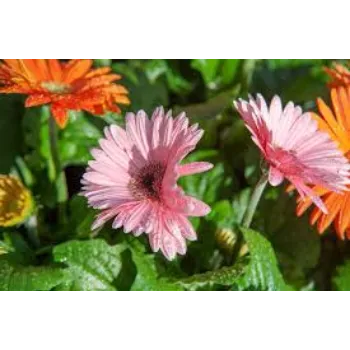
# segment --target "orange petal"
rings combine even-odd
[[[68,119],[68,111],[65,109],[59,106],[59,105],[54,104],[52,105],[51,106],[51,111],[52,115],[59,126],[60,128],[64,128],[66,126]]]
[[[51,102],[51,97],[47,95],[41,94],[33,94],[28,97],[25,102],[25,107],[31,107],[46,104],[50,102]]]
[[[125,95],[113,95],[114,102],[117,103],[128,105],[130,104],[130,99]]]
[[[108,88],[107,92],[108,91],[109,91],[114,94],[127,94],[128,92],[128,91],[124,86],[115,84],[111,84]]]
[[[90,69],[92,65],[92,60],[87,59],[83,59],[81,60],[76,60],[74,64],[72,64],[68,65],[66,71],[64,75],[64,82],[68,84],[72,83],[75,80],[84,77],[84,76]]]
[[[48,64],[52,79],[53,79],[53,81],[61,82],[62,78],[62,70],[61,65],[57,59],[48,59]]]
[[[296,213],[297,216],[301,216],[312,204],[313,203],[311,199],[310,198],[306,198],[306,199],[300,201],[297,206]],[[299,196],[298,201],[300,198]]]
[[[336,137],[336,139],[330,134],[331,137],[335,140],[336,140],[341,143],[342,148],[347,147],[348,142],[348,138],[337,122],[334,115],[332,111],[325,103],[322,99],[318,98],[317,101],[318,107],[321,114],[324,118],[328,125],[331,130]]]
[[[338,217],[335,223],[335,227],[339,237],[344,238],[344,233],[346,229],[350,228],[350,193],[344,193],[344,195],[339,195],[338,194],[339,198],[338,200],[342,202],[341,205],[341,209],[339,213]]]
[[[326,215],[317,207],[315,207],[312,212],[310,216],[310,224],[313,225],[315,224],[320,217],[322,215]]]
[[[88,79],[95,77],[107,74],[111,71],[111,68],[109,67],[100,67],[102,68],[97,68],[92,70],[86,74],[86,78],[90,78]]]
[[[333,140],[338,141],[338,139],[337,137],[329,126],[324,119],[323,120],[320,116],[313,112],[309,112],[309,113],[313,119],[317,121],[318,125],[318,127],[320,130],[325,132],[329,134],[329,135]]]
[[[341,88],[331,90],[331,96],[334,110],[338,121],[342,128],[342,130],[339,130],[339,137],[341,133],[342,144],[341,145],[342,150],[346,153],[350,148],[350,141],[347,135],[347,130],[349,126],[350,122],[350,106],[348,98],[346,91],[343,87],[339,87]]]
[[[335,134],[337,135],[337,133],[339,130],[339,126],[337,122],[336,121],[335,117],[332,112],[332,111],[327,105],[321,98],[318,98],[317,101],[318,108],[321,114],[324,118],[328,125],[334,133]]]
[[[48,65],[47,60],[43,59],[36,59],[38,60],[33,60],[37,67],[37,78],[38,78],[42,81],[49,81],[51,80],[51,76]]]
[[[339,212],[341,205],[342,202],[343,201],[339,200],[339,194],[335,193],[331,193],[326,199],[324,202],[329,212],[328,215],[322,215],[318,222],[318,226],[317,227],[320,234],[324,233],[324,232],[330,225]]]
[[[35,82],[39,80],[40,80],[40,73],[33,59],[25,59],[21,60],[17,60],[19,61],[20,68],[22,72],[21,74],[22,74],[24,78],[31,82]]]
[[[3,59],[4,62],[15,71],[19,73],[21,71],[19,63],[20,60],[16,59]]]

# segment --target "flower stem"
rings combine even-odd
[[[56,122],[52,116],[50,116],[49,121],[49,128],[50,144],[52,160],[53,161],[55,178],[54,180],[55,184],[57,202],[58,204],[58,208],[59,222],[62,224],[66,223],[66,203],[68,199],[68,193],[65,173],[61,163],[60,158],[58,147],[58,139]]]
[[[264,190],[267,184],[268,178],[267,173],[264,173],[258,182],[254,189],[250,199],[250,202],[244,216],[243,221],[243,227],[248,228],[250,227],[252,220],[258,204],[260,200]]]

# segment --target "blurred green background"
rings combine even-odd
[[[214,210],[205,218],[192,220],[200,239],[190,244],[188,254],[169,263],[160,254],[152,255],[144,237],[134,239],[107,226],[98,233],[90,231],[90,226],[95,213],[86,206],[85,199],[77,195],[80,189],[80,180],[90,156],[88,150],[96,146],[105,126],[111,123],[124,124],[123,116],[110,113],[101,118],[78,112],[71,112],[68,126],[59,132],[59,147],[65,170],[70,197],[67,223],[59,225],[57,219],[57,194],[50,178],[52,159],[49,149],[48,124],[49,113],[46,107],[24,109],[22,96],[0,95],[0,173],[6,174],[10,172],[18,174],[34,194],[37,203],[35,232],[30,224],[5,230],[0,234],[1,244],[8,253],[0,257],[0,289],[90,290],[94,289],[143,290],[175,289],[206,290],[269,290],[280,289],[313,290],[350,289],[350,264],[345,263],[350,256],[349,244],[336,239],[331,229],[321,238],[309,224],[307,214],[300,218],[295,217],[295,198],[285,193],[283,188],[268,188],[255,216],[252,227],[261,233],[261,237],[255,238],[248,233],[241,235],[239,228],[251,189],[259,177],[259,154],[242,122],[232,107],[233,99],[260,92],[268,101],[274,94],[280,95],[284,103],[291,100],[309,110],[315,109],[315,98],[321,97],[328,101],[327,78],[322,67],[331,65],[331,60],[208,60],[204,59],[182,60],[123,60],[97,59],[94,66],[111,66],[113,71],[123,76],[121,83],[129,89],[131,105],[122,112],[143,109],[148,113],[161,104],[175,114],[184,110],[193,123],[197,121],[206,132],[197,151],[189,159],[204,159],[214,162],[215,168],[208,173],[184,178],[181,183],[185,190],[211,205]],[[243,239],[248,243],[250,254],[240,259],[238,249]],[[243,278],[240,269],[245,271]],[[256,273],[263,277],[255,278]]]

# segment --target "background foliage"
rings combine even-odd
[[[0,96],[0,174],[14,173],[18,175],[34,194],[37,205],[34,216],[22,226],[3,230],[0,234],[0,290],[311,290],[350,290],[350,252],[348,243],[339,241],[329,231],[321,238],[308,223],[308,217],[295,218],[295,199],[284,192],[284,188],[267,190],[260,204],[251,229],[243,230],[240,225],[250,192],[259,175],[259,155],[243,124],[231,107],[233,98],[259,92],[269,99],[276,93],[286,102],[292,100],[307,109],[314,109],[316,96],[328,99],[323,66],[332,64],[326,60],[122,60],[95,60],[95,66],[110,65],[115,72],[123,75],[123,83],[129,90],[132,103],[128,109],[132,111],[143,109],[150,114],[156,106],[163,105],[176,113],[184,110],[193,122],[199,122],[206,132],[198,150],[190,156],[191,160],[206,159],[215,163],[215,168],[208,173],[184,178],[181,183],[185,190],[210,204],[213,210],[206,218],[192,220],[200,239],[189,244],[188,254],[169,263],[159,254],[152,254],[144,237],[136,239],[107,225],[97,232],[91,232],[90,228],[95,212],[87,207],[85,199],[79,196],[80,180],[90,156],[88,150],[96,145],[104,126],[113,123],[123,124],[123,116],[112,114],[99,118],[80,112],[71,112],[68,126],[59,133],[59,147],[65,170],[70,197],[66,207],[68,218],[63,222],[58,220],[58,194],[53,183],[54,171],[48,136],[48,123],[49,113],[47,107],[24,109],[22,96]]]

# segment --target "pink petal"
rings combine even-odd
[[[190,163],[178,166],[178,172],[179,176],[183,176],[190,175],[207,171],[213,168],[213,164],[206,162],[192,162],[194,163]]]
[[[271,166],[269,170],[269,182],[272,186],[276,186],[280,185],[283,181],[284,179],[284,175],[277,169]]]
[[[189,216],[199,217],[204,216],[210,213],[211,209],[206,203],[202,202],[202,201],[190,196],[184,196],[184,201],[185,205],[182,209],[185,214]]]

